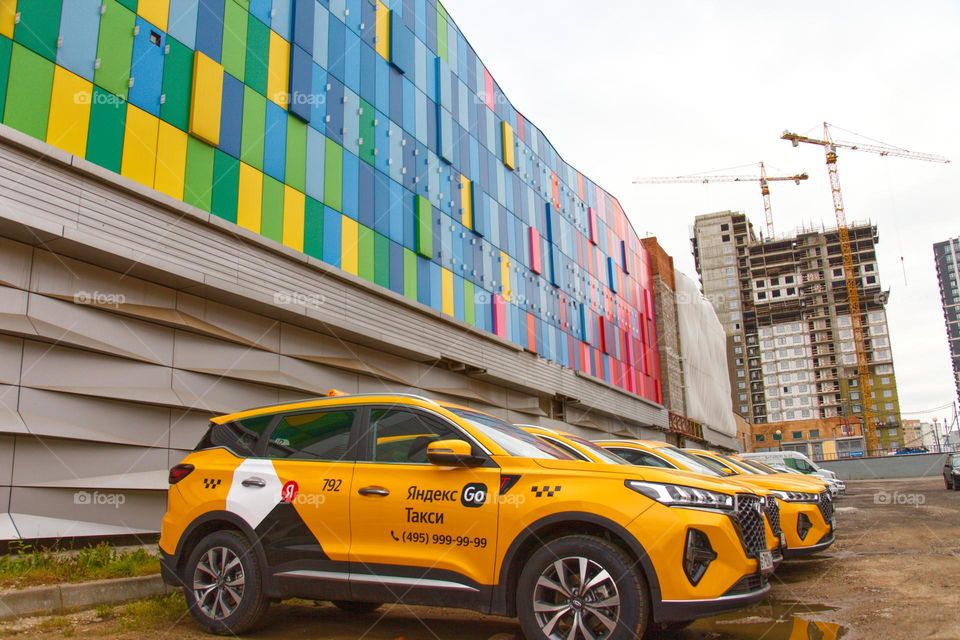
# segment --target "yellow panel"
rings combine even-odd
[[[464,226],[470,229],[474,229],[473,212],[472,183],[465,175],[460,175],[461,189],[461,204],[462,214],[461,221]]]
[[[253,167],[241,162],[240,164],[237,215],[237,223],[241,226],[259,234],[261,229],[263,174]]]
[[[342,216],[341,262],[342,269],[354,275],[358,275],[358,222],[346,216]]]
[[[442,312],[447,315],[453,316],[455,314],[454,309],[454,285],[453,272],[443,267],[441,272],[442,296]]]
[[[156,154],[159,120],[150,114],[128,103],[127,107],[121,167],[121,174],[153,189],[156,160]]]
[[[14,30],[17,2],[17,0],[0,0],[0,34],[12,39]]]
[[[500,252],[501,264],[501,289],[503,298],[508,301],[511,299],[510,278],[510,260],[508,255],[502,251]]]
[[[177,199],[183,199],[185,175],[186,156],[188,137],[186,133],[165,122],[160,122],[158,138],[156,171],[154,188]]]
[[[377,0],[375,27],[376,25],[375,39],[376,51],[380,56],[389,61],[390,59],[390,11],[387,7],[381,0]]]
[[[137,7],[137,13],[146,20],[163,31],[167,31],[167,20],[169,12],[169,0],[139,0]]]
[[[92,84],[86,80],[59,66],[55,67],[46,141],[76,156],[84,157],[86,148],[91,105]]]
[[[283,244],[299,251],[303,251],[304,239],[305,207],[305,195],[296,189],[285,185],[284,190],[283,229],[282,236]]]
[[[201,52],[195,50],[189,128],[189,133],[214,146],[219,144],[223,78],[224,71],[222,66]]]
[[[514,132],[512,126],[506,121],[502,121],[503,164],[511,170],[515,169],[515,163]]]
[[[270,32],[267,87],[267,97],[277,105],[287,108],[288,102],[289,61],[290,55],[290,44],[274,31]]]

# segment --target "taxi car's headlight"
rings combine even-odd
[[[717,510],[727,512],[733,511],[735,507],[735,496],[712,491],[680,485],[631,480],[625,482],[627,487],[643,495],[668,506]]]
[[[817,503],[819,500],[819,495],[815,493],[800,492],[792,491],[771,491],[771,494],[786,502],[809,503]]]

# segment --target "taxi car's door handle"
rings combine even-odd
[[[245,479],[241,483],[243,487],[249,487],[262,488],[266,486],[266,482],[262,479],[257,477],[252,477]]]
[[[359,489],[358,492],[359,494],[365,496],[370,496],[385,497],[389,495],[389,490],[385,488],[377,486],[370,486]]]

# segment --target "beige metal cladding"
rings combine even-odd
[[[509,420],[560,425],[556,420],[558,400],[574,430],[649,436],[668,425],[664,408],[556,365],[246,231],[146,189],[0,126],[0,540],[156,532],[164,509],[167,470],[196,445],[212,414],[318,395],[333,387],[350,392],[411,391],[485,408]]]

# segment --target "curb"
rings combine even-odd
[[[173,588],[164,583],[159,574],[147,576],[61,584],[0,592],[0,619],[4,619],[44,614],[54,614],[94,607],[101,604],[111,604],[163,595],[172,592]]]

